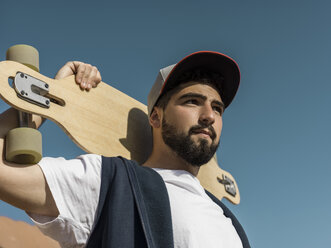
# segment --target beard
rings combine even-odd
[[[212,126],[208,125],[197,125],[193,126],[189,129],[188,134],[182,132],[178,132],[176,127],[166,122],[165,118],[163,118],[162,123],[162,136],[163,140],[177,155],[183,159],[188,163],[194,166],[200,167],[200,166],[209,162],[215,153],[219,145],[219,142],[215,142],[216,136],[215,130]],[[197,131],[206,128],[207,128],[211,135],[212,142],[209,146],[208,140],[201,138],[196,142],[192,139],[192,135]]]

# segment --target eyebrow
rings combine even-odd
[[[178,100],[180,100],[186,98],[194,97],[195,98],[201,98],[202,100],[206,100],[207,98],[207,97],[201,94],[195,93],[187,93],[185,94],[181,96],[180,96]]]
[[[185,94],[181,96],[180,96],[178,100],[179,100],[192,97],[195,98],[199,98],[205,101],[207,98],[207,97],[201,94],[195,93],[189,93]],[[224,110],[224,106],[225,106],[223,102],[222,101],[214,100],[213,99],[212,103],[218,105]]]

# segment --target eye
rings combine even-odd
[[[186,104],[198,105],[199,101],[198,103],[198,100],[194,99],[189,99],[184,102]]]
[[[221,115],[223,114],[223,108],[219,106],[213,106],[213,110]]]

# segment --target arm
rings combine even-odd
[[[18,165],[4,161],[4,144],[5,136],[8,131],[16,127],[18,122],[17,111],[14,109],[9,109],[0,115],[0,151],[1,155],[0,166],[0,199],[14,206],[22,209],[28,212],[50,216],[56,216],[59,214],[52,195],[42,172],[38,165]],[[82,89],[88,90],[96,86],[102,80],[99,71],[94,67],[90,65],[74,61],[76,62],[69,62],[60,69],[55,78],[56,79],[60,79],[75,74],[77,84],[79,84]],[[37,128],[41,125],[43,121],[41,117],[33,115],[32,118],[32,123],[35,128]]]
[[[41,214],[48,214],[41,209],[45,207],[50,210],[51,217],[57,215],[57,210],[52,197],[49,197],[50,193],[43,176],[41,169],[36,165],[23,166],[10,163],[4,160],[4,141],[6,133],[17,126],[18,120],[18,115],[16,110],[11,108],[0,115],[0,150],[1,154],[0,169],[0,199],[16,207],[29,211],[36,211]],[[33,116],[33,122],[36,127],[40,126],[42,119],[38,116]]]

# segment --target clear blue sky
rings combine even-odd
[[[53,77],[60,66],[69,60],[81,60],[95,65],[100,69],[104,81],[144,103],[148,92],[160,68],[176,62],[189,53],[200,50],[213,50],[225,53],[234,58],[240,66],[242,77],[240,89],[234,101],[224,114],[224,125],[218,157],[219,163],[236,177],[241,194],[241,204],[237,206],[227,204],[235,213],[243,225],[253,247],[267,248],[286,247],[331,247],[331,201],[330,197],[331,153],[330,73],[331,69],[331,3],[327,1],[283,1],[241,0],[233,1],[213,0],[197,1],[193,0],[145,1],[126,0],[118,1],[30,1],[2,1],[0,20],[0,58],[4,61],[6,49],[12,45],[23,43],[35,46],[40,51],[40,66],[42,74]],[[42,128],[45,156],[61,156],[72,158],[82,153],[55,124],[48,121]],[[29,221],[22,211],[16,210],[1,201],[0,214],[19,220]],[[0,110],[8,108],[1,100]]]

